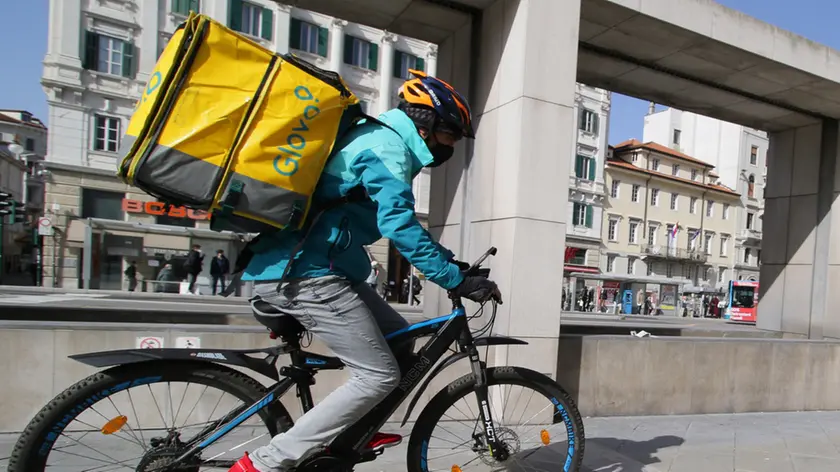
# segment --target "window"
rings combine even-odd
[[[653,269],[654,261],[653,263],[652,261],[648,263],[646,269],[646,275],[650,276],[653,275]]]
[[[35,140],[32,138],[26,138],[25,143],[25,150],[30,152],[35,151]]]
[[[189,16],[190,11],[199,12],[199,0],[171,0],[171,9],[172,13],[178,14],[184,16]]]
[[[608,235],[609,241],[618,241],[618,230],[619,220],[615,219],[610,219],[608,225]]]
[[[753,229],[754,219],[754,213],[748,212],[746,216],[746,229]]]
[[[666,277],[671,278],[673,277],[673,265],[669,263],[666,263]]]
[[[751,248],[744,248],[744,252],[743,263],[746,264],[750,264],[751,254]]]
[[[378,70],[378,45],[352,36],[345,35],[344,58],[344,62],[347,64],[374,71]]]
[[[755,177],[752,173],[748,178],[748,197],[750,198],[754,198],[755,178]]]
[[[673,210],[678,210],[678,196],[680,196],[676,193],[672,193],[671,195],[670,204],[670,209]]]
[[[713,217],[714,201],[711,200],[707,200],[706,205],[706,216],[708,217]]]
[[[631,160],[634,164],[635,163],[637,162],[639,157],[639,153],[638,152],[634,152],[632,155]]]
[[[633,257],[629,257],[628,260],[627,270],[627,274],[631,275],[635,274],[635,267],[637,259],[637,258]]]
[[[651,206],[658,206],[659,189],[651,189],[651,197],[650,202]]]
[[[629,243],[634,244],[638,244],[638,232],[639,222],[635,221],[631,221],[629,225]]]
[[[697,212],[697,200],[699,200],[695,197],[691,197],[690,200],[690,207],[689,209],[691,214],[696,214]]]
[[[711,255],[712,253],[713,234],[708,232],[705,234],[704,247],[704,251],[707,255]]]
[[[586,132],[591,133],[598,133],[598,120],[599,116],[595,112],[581,108],[579,116],[579,129]]]
[[[124,221],[124,213],[122,209],[122,202],[125,197],[124,193],[106,191],[87,188],[82,188],[82,197],[81,218],[98,218],[115,220]]]
[[[584,226],[588,228],[592,228],[592,213],[593,211],[592,206],[578,203],[573,203],[573,226]]]
[[[612,180],[611,187],[611,198],[619,198],[620,181],[618,180]]]
[[[289,48],[296,49],[318,55],[322,57],[327,57],[328,39],[328,29],[295,18],[291,18],[290,29]]]
[[[635,183],[632,187],[631,197],[631,201],[634,202],[639,202],[640,185],[636,184]]]
[[[691,180],[693,181],[697,179],[698,172],[697,169],[691,169]]]
[[[395,54],[393,66],[393,76],[404,79],[410,78],[408,70],[412,69],[424,71],[425,62],[422,58],[406,53],[399,51],[395,51]]]
[[[708,281],[709,279],[709,272],[711,271],[711,267],[705,267],[702,272],[702,280],[704,281]]]
[[[658,171],[660,160],[655,158],[651,160],[651,170],[656,171]]]
[[[726,269],[724,267],[720,267],[718,270],[718,283],[722,283],[723,282],[725,277],[725,273]]]
[[[117,152],[119,148],[120,130],[120,118],[111,117],[100,115],[95,115],[94,120],[94,132],[93,149],[97,151],[113,152]]]
[[[85,54],[83,68],[90,70],[132,78],[134,77],[134,47],[131,43],[107,36],[91,32],[86,32],[85,39]]]
[[[729,236],[726,236],[722,235],[720,241],[720,256],[724,257],[727,256],[727,249],[729,240]]]
[[[750,158],[750,164],[753,165],[757,165],[757,161],[758,147],[754,145],[752,147],[751,145]]]
[[[611,255],[608,255],[607,260],[607,272],[613,272],[615,267],[615,256]]]
[[[756,265],[760,265],[761,261],[761,249],[759,249],[758,248],[757,253]]]
[[[576,158],[575,173],[576,177],[587,180],[594,181],[595,179],[595,159],[587,156],[577,155]]]
[[[689,243],[688,243],[690,252],[691,251],[696,251],[697,245],[697,239],[700,233],[700,231],[696,229],[689,229]]]
[[[654,225],[649,225],[648,228],[648,244],[652,245],[656,245],[657,239],[658,226]]]
[[[729,212],[730,206],[729,204],[723,204],[722,213],[722,218],[723,220],[727,220],[729,216]]]
[[[569,263],[575,265],[585,265],[586,263],[587,249],[575,248],[574,256],[570,259]]]
[[[273,13],[271,9],[263,8],[259,6],[248,2],[237,0],[232,0],[230,6],[230,25],[231,29],[256,37],[262,38],[266,40],[272,40],[273,28]]]
[[[674,176],[678,176],[680,167],[678,164],[673,164],[672,169],[672,175]]]
[[[672,139],[673,145],[678,146],[680,145],[681,134],[681,130],[677,129],[674,129]]]

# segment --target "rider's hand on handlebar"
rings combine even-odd
[[[460,285],[451,291],[454,295],[468,299],[478,303],[483,303],[491,299],[501,304],[503,303],[501,293],[495,282],[481,276],[466,276]]]
[[[464,271],[468,271],[472,266],[468,263],[453,259],[449,261],[458,266],[459,270]]]

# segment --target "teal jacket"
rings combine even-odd
[[[434,159],[413,123],[401,110],[393,109],[378,117],[393,129],[369,121],[353,128],[336,144],[337,151],[330,157],[313,196],[315,202],[331,200],[346,195],[350,189],[362,185],[372,200],[359,203],[347,204],[323,213],[313,226],[289,274],[289,278],[309,278],[330,275],[341,275],[354,282],[363,282],[372,270],[365,248],[383,237],[390,239],[403,256],[432,282],[446,289],[455,288],[463,279],[463,275],[452,261],[453,253],[436,242],[417,219],[414,208],[415,202],[411,184],[415,176]],[[279,280],[303,234],[299,231],[284,231],[263,240],[253,249],[255,253],[242,276],[243,280]]]

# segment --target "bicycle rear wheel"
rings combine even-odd
[[[125,469],[149,472],[160,468],[185,451],[192,439],[235,411],[258,401],[267,393],[265,387],[251,377],[222,365],[206,362],[151,361],[117,366],[89,376],[58,395],[34,417],[21,435],[11,455],[8,466],[9,472],[34,472],[54,470],[90,470],[100,472]],[[291,427],[292,419],[280,401],[275,401],[203,451],[200,457],[184,470],[194,472],[205,469],[205,461],[233,462],[244,453],[244,446],[250,444],[250,450],[269,441],[271,437]]]
[[[479,412],[477,399],[474,393],[476,378],[472,373],[459,378],[435,395],[419,416],[410,436],[407,454],[407,471],[412,472],[487,470],[579,472],[584,453],[584,427],[578,410],[570,396],[551,378],[527,368],[505,366],[487,369],[488,398],[494,422],[493,430],[510,455],[504,462],[495,461],[489,450]]]

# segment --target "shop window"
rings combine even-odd
[[[124,193],[99,190],[95,189],[82,188],[82,197],[81,218],[98,218],[122,221],[125,219],[122,207],[122,201],[125,197]]]
[[[156,215],[155,220],[156,224],[174,226],[190,228],[194,228],[196,225],[196,220],[191,219],[187,217],[180,217],[170,216],[168,213],[163,215]]]

